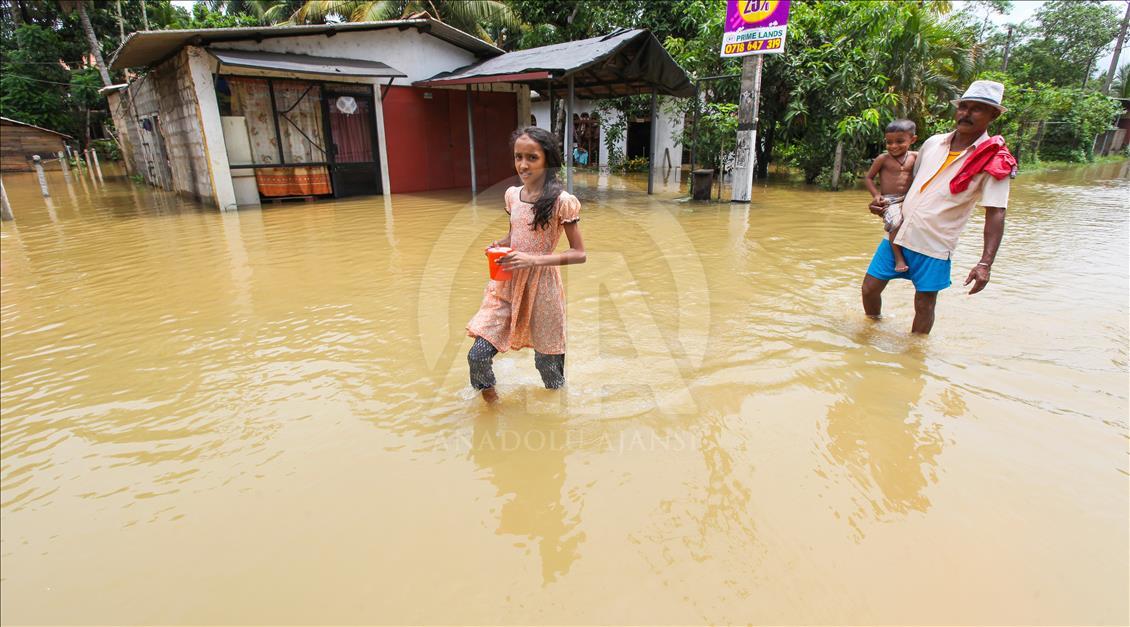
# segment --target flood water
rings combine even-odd
[[[941,294],[933,336],[910,337],[913,289],[905,281],[890,284],[884,321],[866,320],[859,306],[859,282],[883,230],[861,191],[826,193],[784,182],[756,188],[752,206],[686,202],[671,184],[650,198],[640,178],[577,177],[588,264],[566,268],[569,326],[566,390],[543,390],[529,350],[496,359],[501,403],[487,407],[468,387],[463,326],[478,307],[488,272],[481,248],[507,231],[500,186],[469,202],[468,191],[278,205],[223,215],[110,173],[103,184],[50,172],[51,202],[44,202],[32,175],[3,175],[16,217],[0,229],[2,465],[2,619],[4,623],[857,623],[1126,624],[1130,514],[1128,454],[1130,163],[1022,175],[1014,184],[1004,242],[987,291],[969,297],[959,285],[981,253],[980,210],[954,256],[953,287]]]

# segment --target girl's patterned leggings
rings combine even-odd
[[[477,390],[481,390],[494,387],[496,382],[492,366],[493,357],[498,353],[497,349],[487,341],[482,338],[477,338],[468,354],[468,359],[471,385]],[[558,389],[565,383],[564,371],[565,354],[549,355],[543,354],[535,351],[535,365],[541,376],[544,386],[548,389]]]

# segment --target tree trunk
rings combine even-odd
[[[1090,76],[1091,70],[1096,58],[1097,53],[1091,57],[1087,64],[1086,68],[1080,88],[1081,89],[1085,89],[1088,80]]]
[[[147,17],[146,3],[145,0],[141,0],[141,5],[143,26],[144,30],[149,30],[149,25]]]
[[[90,47],[105,87],[110,86],[112,82],[102,56],[99,44],[85,7],[85,3],[81,1],[76,3],[82,25],[88,39]]]
[[[839,181],[841,173],[843,157],[843,140],[841,139],[837,141],[831,177],[831,186],[832,190],[839,190]]]
[[[84,126],[85,132],[85,139],[84,148],[89,149],[92,147],[90,128],[91,114],[91,109],[87,108],[86,111],[86,121]]]
[[[116,0],[117,16],[118,23],[119,27],[120,41],[119,43],[124,42],[125,38],[123,13],[122,13],[121,0]]]
[[[568,149],[565,143],[565,103],[563,102],[557,107],[554,125],[554,133],[560,142],[563,149]]]
[[[1008,30],[1008,34],[1005,47],[1003,58],[1002,71],[1007,71],[1012,38],[1013,34],[1013,26],[1009,24]]]
[[[1130,23],[1130,2],[1127,2],[1127,8],[1115,46],[1112,58],[1102,90],[1103,95],[1107,95],[1117,69],[1119,59]]]

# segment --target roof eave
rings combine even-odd
[[[194,38],[206,39],[203,43],[255,40],[286,37],[323,35],[354,31],[381,30],[388,28],[414,28],[481,57],[492,57],[504,54],[503,50],[470,34],[431,18],[413,18],[415,19],[352,23],[346,22],[336,24],[199,29],[184,29],[149,31],[136,31],[128,35],[111,57],[109,68],[115,70],[130,67],[148,67],[164,61],[170,55],[161,55],[154,58],[135,62],[128,60],[130,48],[136,46],[139,39],[151,36],[162,38],[181,39],[173,44],[172,49],[174,53],[187,45],[191,45]],[[128,61],[120,63],[124,52]]]

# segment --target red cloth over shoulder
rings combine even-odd
[[[999,180],[1011,175],[1017,164],[1016,160],[1006,147],[1004,138],[999,135],[990,138],[977,147],[965,162],[960,171],[951,179],[950,184],[951,193],[957,194],[966,190],[974,176],[982,172],[986,172]]]

